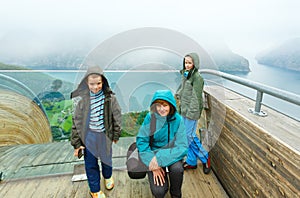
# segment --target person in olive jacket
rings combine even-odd
[[[208,153],[203,147],[199,139],[196,134],[197,124],[199,118],[200,118],[203,107],[202,93],[204,85],[204,81],[202,77],[199,72],[199,68],[200,64],[198,55],[195,53],[190,53],[185,56],[183,62],[183,68],[180,72],[182,76],[182,80],[180,85],[177,90],[175,96],[179,102],[178,109],[179,113],[183,116],[183,118],[186,128],[187,135],[189,146],[188,152],[186,160],[184,164],[184,169],[197,169],[197,159],[199,158],[203,165],[203,173],[208,174],[211,169],[210,162],[210,158]]]
[[[101,160],[102,172],[106,189],[111,190],[114,186],[114,181],[112,175],[112,142],[117,143],[121,134],[121,110],[117,100],[109,86],[108,82],[103,73],[103,70],[99,67],[90,67],[87,71],[76,90],[71,93],[71,97],[74,103],[75,109],[72,119],[73,123],[72,127],[71,144],[74,148],[74,156],[80,156],[82,151],[84,154],[85,168],[90,189],[90,193],[92,197],[105,197],[105,195],[100,189],[100,172],[98,162],[98,157]]]

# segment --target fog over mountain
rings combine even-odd
[[[98,43],[100,34],[92,34],[88,37],[84,37],[80,35],[75,34],[71,37],[62,36],[55,34],[51,37],[47,37],[43,34],[31,33],[33,34],[24,33],[19,36],[13,35],[7,35],[1,39],[3,52],[0,55],[0,59],[3,63],[24,66],[33,69],[78,69],[86,56]],[[170,69],[169,66],[173,67],[173,69],[182,69],[182,57],[176,57],[173,55],[167,54],[163,51],[155,51],[143,50],[145,51],[133,52],[131,53],[132,55],[128,57],[121,57],[115,61],[114,65],[110,66],[110,69],[132,69],[137,63],[141,64],[138,69]],[[224,71],[249,71],[249,64],[246,58],[232,52],[225,43],[219,40],[213,44],[206,45],[201,43],[203,48],[208,52],[219,70]],[[159,64],[146,64],[150,60],[154,61]],[[8,46],[4,51],[3,46]],[[144,61],[144,66],[141,65]]]
[[[300,0],[263,0],[244,1],[230,0],[225,1],[211,0],[193,0],[179,1],[165,0],[141,1],[137,0],[121,1],[104,1],[94,0],[82,1],[76,0],[72,1],[62,0],[25,0],[21,1],[15,0],[2,0],[0,4],[0,61],[6,64],[23,65],[39,68],[50,66],[55,69],[64,68],[77,68],[90,51],[102,42],[111,37],[122,32],[138,28],[149,27],[160,27],[180,32],[194,40],[199,44],[215,42],[225,43],[233,54],[226,54],[226,59],[216,52],[211,53],[216,63],[220,61],[233,64],[247,65],[246,59],[267,47],[287,39],[300,36],[300,19],[299,14]],[[223,63],[219,64],[222,69]]]
[[[75,34],[72,36],[61,35],[56,33],[54,33],[51,37],[47,34],[32,32],[25,32],[20,34],[16,35],[16,33],[12,34],[8,34],[2,37],[0,41],[1,45],[0,50],[0,62],[5,62],[3,63],[18,65],[31,67],[37,69],[41,68],[45,69],[49,67],[53,69],[68,68],[75,68],[79,66],[79,65],[90,50],[94,47],[97,42],[96,37],[87,39],[81,35]]]
[[[269,48],[269,49],[259,53],[256,57],[258,63],[266,65],[288,69],[298,71],[300,71],[300,37],[297,38],[291,39],[290,39],[284,42],[280,45],[275,47]]]
[[[206,49],[215,63],[218,69],[218,70],[223,71],[248,72],[250,71],[249,65],[249,61],[246,58],[239,54],[235,53],[224,43],[213,43],[215,44],[206,46]]]

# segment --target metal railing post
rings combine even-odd
[[[300,95],[299,95],[286,91],[276,88],[272,87],[256,82],[251,81],[237,76],[232,75],[222,72],[215,70],[207,69],[203,69],[199,72],[203,74],[208,74],[221,77],[222,78],[239,84],[257,90],[257,92],[255,108],[249,108],[248,111],[256,115],[263,116],[267,116],[267,113],[261,110],[261,106],[262,102],[263,94],[267,94],[283,100],[296,105],[300,106]]]
[[[248,110],[249,112],[254,114],[257,115],[264,117],[267,116],[267,113],[261,110],[261,105],[263,96],[263,92],[258,90],[257,89],[256,101],[254,110],[253,108],[249,108]]]
[[[255,108],[255,112],[259,112],[261,109],[261,104],[263,96],[263,92],[259,91],[257,91],[256,99]]]

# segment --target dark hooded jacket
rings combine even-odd
[[[102,88],[105,96],[104,107],[104,120],[105,132],[108,137],[111,141],[118,140],[121,134],[121,109],[117,101],[117,100],[109,86],[107,79],[103,76],[103,70],[99,67],[90,67],[87,71],[82,80],[78,86],[76,90],[71,93],[71,98],[74,104],[74,112],[72,120],[73,121],[72,130],[71,140],[71,144],[75,149],[81,146],[85,146],[85,139],[87,132],[89,124],[88,124],[90,116],[90,91],[87,84],[87,77],[91,74],[98,74],[102,76],[103,83]]]
[[[203,78],[200,76],[199,71],[199,64],[200,66],[198,54],[194,53],[186,54],[191,57],[192,57],[194,65],[193,69],[189,71],[189,72],[186,78],[184,75],[185,69],[185,63],[183,59],[183,68],[180,72],[182,76],[182,80],[180,85],[176,92],[176,96],[179,101],[178,110],[181,115],[188,118],[193,120],[197,120],[200,118],[203,107],[202,92],[203,92],[204,82]]]
[[[176,162],[183,159],[187,152],[188,145],[184,123],[182,118],[176,110],[175,113],[164,117],[155,112],[149,112],[146,116],[142,125],[138,133],[136,140],[136,144],[142,160],[144,164],[148,166],[153,157],[156,156],[157,162],[160,167],[165,167],[171,165]],[[151,104],[156,100],[160,99],[168,102],[176,109],[176,102],[174,97],[170,90],[157,90],[152,99]],[[152,119],[154,119],[156,123],[154,124],[156,125],[151,147],[149,144],[150,140],[150,127]],[[155,116],[155,118],[152,117]]]

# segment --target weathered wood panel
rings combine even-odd
[[[214,116],[210,116],[210,123],[209,130],[213,132],[219,130],[222,124],[221,132],[219,138],[214,140],[216,143],[211,150],[212,162],[213,169],[230,196],[235,197],[300,197],[300,158],[299,151],[300,123],[294,120],[282,115],[275,111],[266,107],[262,107],[270,114],[266,117],[258,117],[247,112],[247,107],[254,107],[254,102],[241,96],[222,89],[222,96],[225,92],[226,98],[218,98],[219,89],[211,89],[207,92],[213,94],[209,96],[210,105],[219,104],[214,106],[210,106],[210,110],[214,108]],[[284,135],[283,139],[280,135]],[[272,134],[275,129],[277,130]]]

